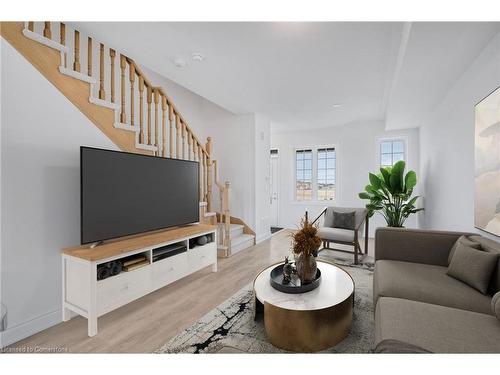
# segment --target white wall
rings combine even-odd
[[[84,145],[115,149],[115,145],[30,64],[2,38],[1,45],[1,92],[9,94],[1,96],[1,204],[2,208],[1,235],[1,297],[8,310],[8,329],[2,334],[3,344],[6,345],[61,321],[61,262],[60,253],[62,248],[78,244],[80,240],[79,173],[79,146]]]
[[[414,129],[395,131],[385,131],[383,122],[363,122],[334,127],[304,131],[280,132],[271,135],[271,148],[279,148],[279,174],[280,178],[279,203],[279,225],[295,229],[306,209],[313,218],[328,204],[324,202],[297,202],[294,198],[294,174],[295,158],[294,153],[296,148],[332,145],[336,147],[337,165],[337,199],[333,204],[338,206],[357,207],[362,207],[367,203],[358,198],[358,193],[363,191],[368,182],[368,172],[378,171],[378,142],[379,138],[402,137],[407,138],[408,157],[407,170],[412,169],[418,171],[418,130]],[[378,213],[370,220],[370,233],[373,237],[375,227],[386,225],[384,220]],[[408,227],[417,227],[416,217],[410,217],[404,225]]]
[[[1,90],[10,94],[1,96],[2,113],[1,144],[1,197],[2,215],[0,237],[1,263],[0,291],[1,301],[8,307],[8,330],[2,334],[3,345],[7,345],[60,322],[61,281],[60,249],[79,243],[79,146],[84,145],[115,149],[115,145],[14,49],[2,38],[2,71]],[[257,173],[263,180],[269,164],[256,159],[256,149],[266,149],[265,156],[269,154],[269,129],[268,120],[259,115],[235,115],[144,67],[153,83],[164,87],[201,141],[212,135],[214,148],[214,158],[219,160],[219,181],[231,181],[231,215],[241,218],[252,228],[256,228],[256,217],[266,217],[265,208],[256,204],[256,200],[267,193],[254,189]],[[218,195],[214,187],[214,204],[218,208]],[[264,132],[264,141],[256,137]],[[257,236],[264,238],[258,229]]]
[[[422,225],[426,228],[471,231],[475,231],[474,224],[474,105],[500,85],[500,32],[488,45],[446,95],[441,103],[423,123],[420,129],[420,140],[421,146],[420,161],[426,210],[421,216]]]
[[[260,242],[270,237],[270,160],[271,124],[268,118],[261,114],[255,114],[255,133],[254,137],[255,143],[255,175],[254,179],[255,191],[255,223],[256,241]]]

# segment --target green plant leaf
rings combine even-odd
[[[405,162],[403,161],[399,161],[394,164],[390,173],[390,181],[391,193],[395,194],[394,193],[398,194],[403,192],[404,186],[404,181],[403,179],[404,175]]]
[[[359,198],[362,199],[372,199],[372,196],[369,194],[365,192],[361,192],[360,194],[359,192]]]
[[[390,170],[389,172],[388,168],[380,168],[380,171],[386,186],[386,187],[390,187]]]
[[[373,188],[377,190],[381,188],[382,181],[374,174],[373,173],[369,173],[369,180]]]
[[[417,177],[415,172],[414,171],[410,171],[406,174],[405,179],[405,190],[408,190],[413,189],[416,185],[417,181]]]

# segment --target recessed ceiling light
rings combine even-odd
[[[343,104],[341,103],[335,103],[331,106],[334,108],[339,108],[343,106]]]
[[[184,58],[178,57],[174,59],[173,62],[176,67],[183,68],[187,66],[187,62]]]
[[[192,59],[195,61],[201,62],[202,61],[206,58],[205,57],[202,53],[196,52],[198,53],[193,53],[192,55]]]

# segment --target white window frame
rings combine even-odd
[[[310,204],[317,205],[324,205],[328,203],[332,204],[340,200],[340,151],[339,153],[340,148],[338,144],[327,144],[325,145],[312,145],[298,146],[293,149],[293,161],[292,165],[293,169],[293,187],[291,200],[293,204],[306,205]],[[318,190],[318,149],[324,149],[327,148],[335,148],[335,198],[332,200],[318,200],[317,194]],[[296,151],[305,150],[308,149],[312,150],[312,200],[297,200],[296,188],[297,184],[297,168]]]
[[[390,142],[398,141],[402,141],[404,145],[404,160],[407,166],[409,165],[409,156],[408,137],[406,136],[395,136],[393,137],[383,137],[377,138],[376,143],[376,168],[377,172],[382,167],[381,162],[381,148],[382,142],[383,142],[392,141]]]

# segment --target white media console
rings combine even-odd
[[[173,229],[156,232],[106,243],[93,248],[83,246],[64,249],[62,255],[62,307],[63,321],[67,321],[77,314],[88,319],[88,335],[93,336],[97,334],[97,321],[98,317],[118,308],[207,266],[211,266],[213,272],[217,272],[217,248],[216,227],[210,225],[196,224]],[[144,255],[147,261],[142,267],[115,275],[102,280],[97,279],[98,267],[111,261],[129,259],[137,254]],[[158,260],[154,259],[155,250],[176,243],[183,243],[187,249],[181,253]],[[204,245],[190,244],[201,236],[206,236],[209,242]]]

